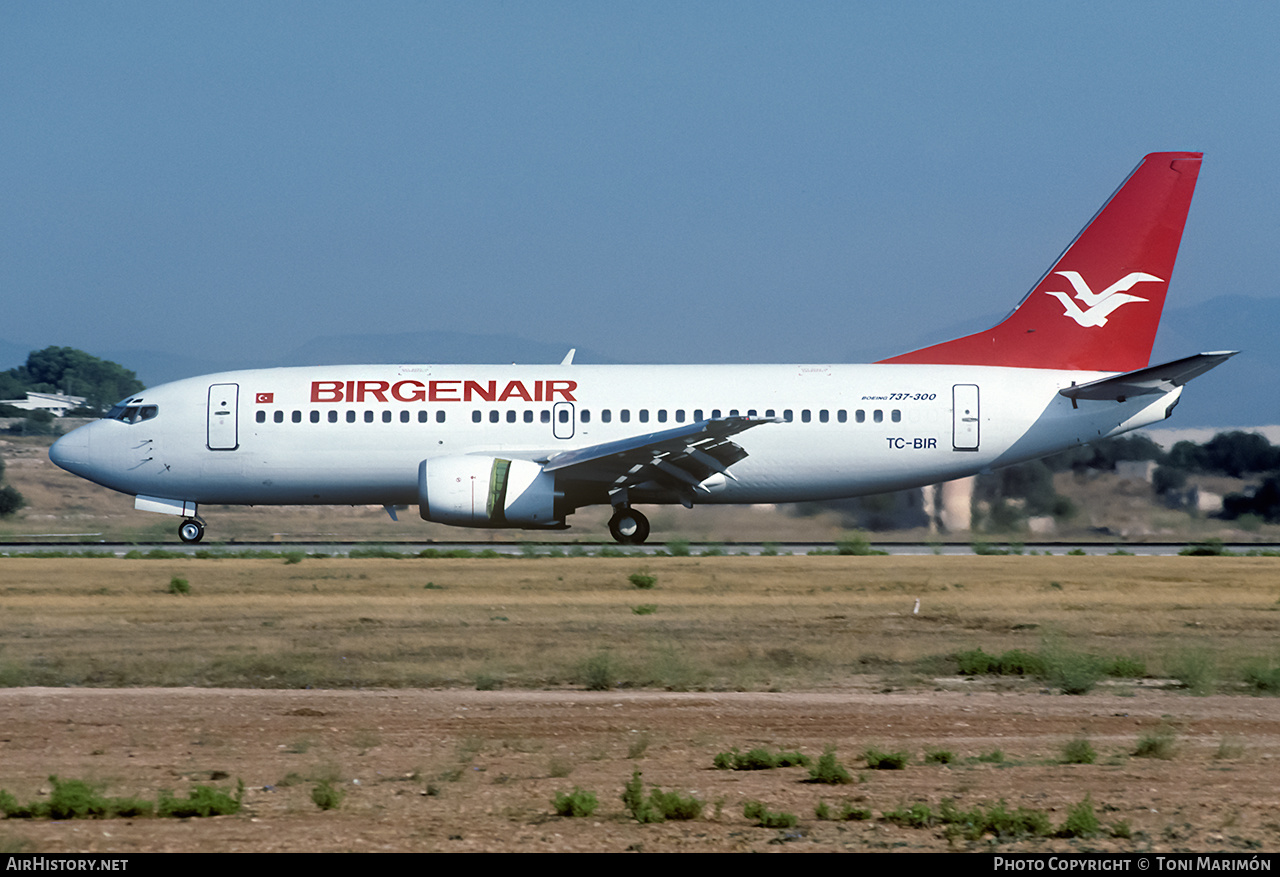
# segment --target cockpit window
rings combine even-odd
[[[105,415],[105,419],[119,420],[130,424],[152,419],[158,415],[158,406],[136,404],[142,400],[129,400],[115,406]]]

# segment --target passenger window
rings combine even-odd
[[[349,423],[355,423],[357,418],[355,410],[348,410],[346,413],[346,421]]]
[[[514,410],[508,410],[506,414],[506,421],[509,423],[515,423],[517,420],[517,412]]]
[[[649,413],[647,409],[641,409],[638,414],[638,418],[641,423],[647,423],[649,419]]]
[[[767,409],[765,416],[769,418],[775,418],[776,414],[774,409]]]
[[[736,409],[731,409],[729,413],[730,418],[731,417],[735,417],[739,416],[739,411]]]
[[[446,412],[443,410],[438,410],[436,416],[436,423],[446,423]]]
[[[585,424],[590,422],[590,411],[585,409],[580,412],[580,416],[581,422]]]
[[[274,412],[273,419],[274,423],[282,423],[284,419],[284,415],[283,411],[278,410]]]
[[[883,411],[879,409],[875,409],[873,413],[874,422],[879,423],[883,422]]]
[[[901,412],[898,408],[891,411],[891,420],[896,423],[901,421]]]
[[[542,410],[540,413],[540,423],[547,424],[551,422],[551,414],[549,410]]]
[[[657,418],[658,422],[665,423],[667,420],[667,412],[664,408],[657,411]]]
[[[532,410],[525,410],[523,413],[523,421],[526,423],[532,423],[534,419],[533,412]]]
[[[801,411],[801,418],[802,422],[807,423],[811,422],[811,412],[808,408]]]
[[[259,410],[256,414],[256,422],[261,423],[266,423],[266,411]]]
[[[755,417],[757,416],[757,412],[755,409],[751,409],[747,411],[747,416],[751,417]]]
[[[418,423],[427,423],[429,420],[429,412],[421,409],[418,413]]]
[[[847,422],[847,411],[843,409],[839,409],[837,413],[837,418],[838,422],[843,423]]]
[[[620,411],[620,421],[623,423],[628,423],[630,420],[630,413],[629,409],[624,409]]]
[[[721,409],[713,409],[711,413],[711,419],[716,420],[721,419]]]
[[[685,423],[685,412],[682,408],[675,411],[675,419],[677,423]]]
[[[472,414],[472,419],[473,423],[478,423],[482,422],[482,412],[478,410],[474,410]]]
[[[783,415],[784,421],[789,423],[794,421],[794,412],[790,409],[785,409]]]
[[[334,423],[338,422],[338,413],[335,409],[328,412],[328,420],[330,423]]]
[[[695,422],[700,422],[704,419],[703,416],[703,409],[695,409],[693,413],[693,418]]]
[[[293,423],[300,423],[302,420],[302,412],[299,410],[294,410],[291,415],[291,419]]]
[[[400,411],[400,423],[409,423],[411,418],[410,412],[406,410]]]
[[[823,409],[819,411],[819,421],[823,423],[829,422],[829,413],[827,409]]]
[[[382,412],[382,416],[381,418],[383,423],[391,423],[393,416],[391,410],[386,410]]]
[[[310,419],[309,417],[311,423],[320,423],[320,412],[317,410],[312,410],[310,413]]]
[[[603,409],[601,413],[601,420],[603,423],[607,423],[611,422],[611,410],[607,409]]]
[[[559,422],[563,424],[569,422],[569,414],[570,412],[566,409],[562,409],[558,412],[559,416]]]
[[[500,412],[496,410],[491,410],[489,416],[489,421],[492,423],[498,423],[500,419]]]
[[[374,422],[374,412],[369,410],[364,412],[364,422],[369,423]]]
[[[865,422],[865,411],[860,409],[856,410],[855,417],[857,423],[861,423]]]

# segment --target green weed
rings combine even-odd
[[[1047,836],[1052,832],[1047,814],[1019,807],[1011,812],[1003,800],[986,809],[977,806],[970,810],[960,810],[951,799],[945,799],[941,805],[936,819],[968,840],[977,840],[988,833],[1001,840],[1009,840],[1027,836]]]
[[[1280,694],[1280,668],[1268,662],[1259,661],[1250,664],[1244,669],[1243,676],[1244,682],[1254,693],[1275,694]]]
[[[332,785],[327,779],[315,785],[311,792],[310,798],[318,808],[325,811],[339,808],[345,795],[342,789]]]
[[[884,752],[870,746],[861,754],[868,768],[878,770],[900,770],[905,768],[910,760],[910,755],[905,752]]]
[[[1066,764],[1094,764],[1097,758],[1097,752],[1086,737],[1077,737],[1065,743],[1062,749],[1062,756],[1061,763]]]
[[[1176,741],[1177,735],[1175,729],[1167,725],[1163,725],[1152,732],[1141,736],[1133,754],[1137,757],[1170,760],[1175,757],[1177,749]]]
[[[1101,826],[1095,813],[1091,798],[1088,794],[1083,801],[1071,808],[1065,821],[1056,833],[1060,837],[1068,838],[1072,837],[1085,838],[1096,836],[1100,831]]]
[[[895,810],[882,812],[882,817],[888,822],[910,828],[925,828],[936,824],[937,818],[927,804],[919,803],[906,807],[901,807]]]
[[[1190,649],[1181,652],[1173,658],[1169,666],[1169,673],[1194,695],[1203,696],[1213,693],[1216,683],[1217,668],[1215,657],[1205,649]]]
[[[759,826],[769,828],[782,829],[795,827],[799,821],[794,814],[783,812],[771,812],[762,802],[755,800],[750,800],[744,803],[744,817],[755,822]]]
[[[641,732],[629,743],[628,750],[628,758],[633,760],[643,757],[647,750],[651,741],[648,732]]]
[[[1219,746],[1213,757],[1218,760],[1237,760],[1243,757],[1245,750],[1245,746],[1241,738],[1224,736],[1221,740]]]
[[[824,802],[819,802],[815,809],[815,814],[817,818],[825,820],[848,821],[863,821],[871,819],[873,815],[871,810],[857,807],[851,802],[846,801],[840,805],[839,811],[834,811]]]
[[[651,574],[640,572],[629,574],[628,579],[633,586],[639,589],[651,589],[656,586],[657,577]]]
[[[158,815],[164,817],[188,818],[235,814],[240,810],[244,792],[244,784],[242,780],[238,783],[235,797],[209,786],[199,785],[195,786],[185,799],[173,797],[162,791],[157,808]]]
[[[571,793],[557,793],[552,800],[553,808],[557,815],[569,817],[588,817],[592,815],[598,806],[598,800],[595,794],[581,789],[575,786]]]
[[[614,659],[606,652],[601,652],[582,662],[579,674],[580,680],[588,690],[597,691],[605,691],[614,689],[617,684],[617,668]]]
[[[655,809],[645,797],[643,791],[643,785],[640,771],[636,770],[632,773],[632,778],[624,787],[621,799],[625,807],[632,817],[642,824],[662,822],[666,819],[659,811]]]
[[[692,796],[684,797],[675,792],[662,792],[659,788],[655,787],[650,791],[649,805],[666,819],[675,820],[692,820],[700,817],[705,803]]]
[[[836,760],[834,747],[827,747],[824,753],[810,770],[808,782],[826,784],[852,784],[854,780],[845,767]]]

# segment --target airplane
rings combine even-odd
[[[48,454],[59,467],[135,498],[135,509],[182,517],[177,533],[183,542],[198,543],[206,532],[201,505],[381,504],[389,514],[416,504],[424,520],[463,527],[565,529],[569,515],[586,506],[611,505],[610,533],[619,544],[643,544],[651,529],[638,504],[782,503],[854,497],[937,483],[1021,463],[1169,418],[1187,381],[1222,363],[1236,351],[1207,352],[1152,366],[1148,363],[1203,155],[1171,151],[1147,155],[1011,313],[988,330],[864,365],[574,365],[572,349],[559,365],[374,365],[296,367],[235,371],[169,382],[123,400],[104,416],[58,439]]]

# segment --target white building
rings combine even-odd
[[[25,410],[47,410],[59,417],[63,416],[69,411],[83,406],[86,400],[84,397],[28,391],[25,399],[17,400],[0,400],[0,404],[4,404]]]

